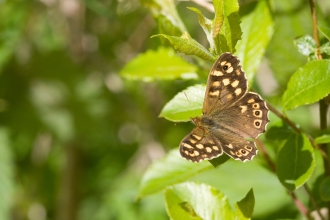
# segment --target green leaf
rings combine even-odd
[[[330,41],[330,28],[328,26],[320,25],[319,23],[318,27],[319,31]]]
[[[253,213],[255,204],[255,200],[254,195],[252,187],[251,189],[243,199],[235,204],[236,209],[238,213],[239,213],[247,219],[253,218],[252,217]],[[240,219],[242,219],[241,217]]]
[[[316,144],[321,144],[330,143],[330,135],[323,135],[314,139]]]
[[[210,45],[211,51],[214,51],[214,46],[215,48],[213,37],[213,22],[204,16],[199,9],[193,7],[189,7],[187,8],[193,11],[198,14],[198,19],[199,23],[206,35],[208,41]]]
[[[179,78],[197,78],[198,76],[196,72],[197,68],[183,60],[182,58],[176,55],[172,49],[160,48],[156,51],[152,51],[150,50],[145,53],[141,54],[132,60],[122,69],[120,74],[124,77],[131,80],[135,80],[152,81],[157,79],[168,80]]]
[[[226,3],[222,0],[213,0],[213,2],[215,14],[212,24],[212,37],[214,38],[218,35],[221,30],[222,26],[224,22],[224,3]],[[229,1],[231,2],[225,2],[229,4],[236,3],[237,8],[238,7],[237,2],[233,1]]]
[[[310,56],[308,55],[315,53],[316,48],[316,44],[314,40],[311,36],[307,35],[298,38],[294,40],[294,42],[300,53],[306,56]]]
[[[204,161],[199,163],[194,163],[186,160],[179,155],[179,149],[174,149],[168,153],[165,157],[152,163],[144,174],[142,178],[139,190],[138,197],[140,198],[151,194],[156,193],[162,190],[166,187],[183,181],[192,176],[204,170],[211,169],[212,165],[208,161]]]
[[[260,64],[265,52],[265,50],[272,36],[273,32],[273,21],[271,12],[269,7],[268,2],[263,0],[256,3],[249,4],[244,8],[242,8],[242,21],[241,25],[243,33],[241,42],[240,40],[236,47],[237,51],[236,54],[239,58],[241,60],[241,64],[245,71],[250,83]]]
[[[291,135],[281,148],[278,153],[277,164],[277,173],[278,177],[281,182],[289,191],[293,191],[305,183],[309,179],[313,172],[315,165],[314,150],[307,136],[303,134],[295,134]]]
[[[330,42],[328,42],[324,44],[318,49],[320,49],[320,53],[324,53],[330,55]]]
[[[324,201],[330,201],[330,177],[325,177],[327,178],[323,179],[320,185],[320,191],[319,191],[321,199]]]
[[[165,195],[167,212],[171,219],[175,220],[190,219],[203,219],[207,220],[230,219],[235,219],[235,213],[231,209],[226,196],[216,189],[208,185],[204,184],[200,184],[192,182],[186,182],[184,183],[175,185],[171,187],[167,188]]]
[[[176,28],[181,30],[181,34],[186,29],[182,21],[177,12],[175,4],[173,0],[140,0],[141,5],[150,9],[151,12],[155,18],[161,18],[161,16],[163,21],[165,17],[166,19],[171,24]]]
[[[151,37],[163,37],[169,40],[172,45],[176,51],[183,53],[187,55],[195,55],[203,59],[212,61],[213,63],[216,59],[216,57],[211,54],[208,50],[196,41],[193,39],[191,37],[186,31],[181,37],[171,36],[163,34],[158,34]]]
[[[284,94],[282,98],[282,105],[284,110],[292,109],[306,104],[310,104],[316,102],[324,97],[330,93],[330,60],[316,60],[308,63],[299,69],[293,74],[288,83],[287,89]]]
[[[239,5],[237,0],[228,1],[218,0],[214,0],[213,3],[215,7],[215,17],[213,21],[214,29],[213,35],[215,43],[216,53],[220,54],[224,52],[228,52],[235,53],[235,47],[237,43],[241,38],[242,32],[240,25],[239,9]],[[218,30],[221,27],[219,34],[217,34]],[[221,18],[224,17],[224,19]]]
[[[160,117],[163,117],[171,121],[177,122],[184,121],[189,121],[190,118],[198,116],[202,114],[202,109],[205,92],[206,86],[199,85],[195,85],[187,88],[187,89],[179,93],[171,100],[165,105],[160,114]]]

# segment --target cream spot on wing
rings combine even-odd
[[[195,144],[197,141],[193,139],[189,139],[189,141],[193,144]]]
[[[188,155],[189,155],[189,152],[188,151],[184,151],[185,154]]]
[[[212,146],[213,149],[217,151],[219,151],[219,148],[216,146]]]
[[[226,86],[230,84],[230,80],[227,78],[225,79],[222,80],[222,81],[225,86]]]
[[[239,106],[241,109],[241,113],[243,113],[247,110],[247,106]]]
[[[240,81],[236,80],[230,84],[235,88],[238,86],[239,82]]]
[[[215,90],[217,91],[209,92],[210,97],[211,96],[219,96],[220,92],[219,90]]]
[[[204,157],[202,158],[207,158],[207,154],[204,154],[200,156]]]
[[[253,150],[252,149],[252,147],[250,146],[245,146],[244,148],[249,151]]]
[[[195,156],[199,156],[199,152],[195,150],[194,153]]]
[[[231,156],[232,155],[234,155],[236,154],[232,151],[230,151]]]
[[[204,146],[202,144],[198,144],[195,146],[199,149],[204,149]]]
[[[250,100],[249,98],[248,103],[254,103],[255,101],[253,98],[251,99]]]
[[[238,77],[241,73],[240,69],[237,69],[236,72],[236,74]]]
[[[211,153],[212,151],[213,150],[209,147],[207,147],[205,148],[206,152]]]
[[[192,134],[193,137],[198,140],[201,140],[202,137],[195,134]]]
[[[241,88],[237,88],[235,91],[235,93],[237,96],[241,94],[242,93],[242,89]]]
[[[231,100],[233,98],[232,94],[229,94],[225,97],[229,100]]]
[[[224,61],[220,63],[222,67],[223,66],[227,64],[226,63],[228,62]]]
[[[182,145],[187,148],[192,149],[194,148],[190,145],[186,143],[183,143]]]
[[[254,124],[256,128],[260,128],[262,123],[262,120],[261,120],[257,119],[259,120],[254,120]]]
[[[215,81],[212,83],[212,87],[218,87],[222,84],[218,81]]]
[[[223,76],[224,74],[220,71],[214,70],[216,71],[211,72],[211,75],[218,76]]]
[[[242,149],[239,150],[242,155],[247,156],[249,152],[250,151],[246,151]]]
[[[257,117],[261,118],[262,116],[262,111],[260,110],[253,110],[253,114],[256,118]]]
[[[233,149],[233,148],[232,144],[228,144],[227,147],[231,149]]]
[[[226,71],[226,73],[232,73],[233,71],[233,67],[229,67]]]

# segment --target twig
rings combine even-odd
[[[304,183],[304,187],[309,196],[311,200],[311,202],[314,208],[315,209],[322,220],[325,220],[323,216],[320,211],[320,208],[318,206],[316,201],[309,188],[306,183],[305,185]]]
[[[317,58],[317,59],[321,60],[322,56],[319,49],[320,47],[320,43],[319,36],[317,28],[317,18],[315,5],[314,0],[309,0],[309,2],[311,10],[312,21],[313,29],[313,35],[316,46],[315,54]],[[327,101],[325,97],[324,99],[323,99],[319,101],[320,111],[320,129],[322,130],[326,130],[327,128],[327,112],[329,107],[329,103]],[[327,144],[320,144],[320,150],[321,148],[324,152],[328,152],[327,156],[323,158],[323,164],[325,173],[325,177],[330,176],[330,168],[329,157],[330,153],[328,149],[327,148]],[[328,215],[326,219],[330,219],[330,202],[327,202]]]
[[[267,106],[269,109],[271,111],[280,118],[289,126],[295,131],[298,133],[301,133],[301,130],[290,120],[284,115],[277,110],[277,109],[267,102]]]
[[[258,139],[255,140],[259,150],[260,150],[264,157],[267,163],[273,172],[276,173],[276,166],[274,162],[273,162],[269,156],[269,155],[264,147],[263,143]]]

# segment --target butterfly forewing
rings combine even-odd
[[[222,109],[243,97],[247,90],[247,81],[240,65],[239,66],[239,61],[236,57],[229,53],[223,53],[218,59],[213,66],[208,77],[207,85],[205,95],[203,107],[203,114],[209,114],[216,110]]]

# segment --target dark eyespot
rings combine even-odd
[[[258,115],[256,116],[260,115],[260,112],[259,111],[255,111],[255,115]]]
[[[246,150],[247,149],[249,150],[253,148],[250,146],[246,146]]]
[[[247,152],[245,150],[241,150],[241,153],[244,154]]]
[[[260,126],[260,122],[255,122],[255,124],[257,127]]]
[[[188,149],[189,154],[190,154],[194,153],[193,149]]]
[[[226,65],[222,67],[224,68],[222,69],[227,70],[228,68],[228,66]]]

